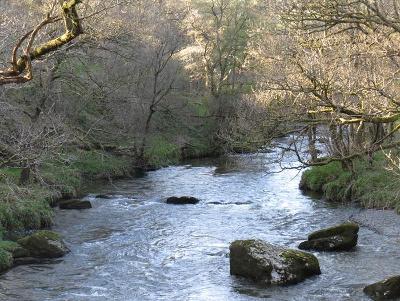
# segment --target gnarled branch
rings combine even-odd
[[[82,33],[81,21],[78,15],[76,7],[82,0],[55,0],[55,3],[59,2],[61,13],[61,17],[55,16],[51,16],[55,5],[53,7],[44,20],[33,30],[24,35],[17,43],[13,50],[12,59],[12,67],[3,71],[0,70],[0,85],[16,83],[23,83],[31,80],[33,76],[32,73],[31,62],[40,58],[56,50],[72,41]],[[61,20],[65,21],[64,22],[65,33],[60,36],[35,47],[33,47],[33,43],[36,37],[42,28],[49,24],[56,22]],[[28,44],[25,48],[21,57],[17,60],[17,53],[24,41],[28,39],[29,38]]]

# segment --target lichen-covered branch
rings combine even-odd
[[[48,13],[45,19],[33,30],[24,35],[18,42],[14,48],[12,58],[12,67],[6,70],[0,70],[0,85],[15,83],[23,83],[32,79],[31,62],[48,54],[55,51],[64,45],[68,44],[82,33],[81,22],[77,12],[77,6],[82,0],[56,0],[59,2],[61,17],[51,16],[51,13]],[[41,30],[48,24],[56,22],[62,20],[64,23],[64,32],[61,36],[34,47],[33,43],[40,30]],[[17,53],[24,41],[29,39],[28,45],[25,48],[22,55],[17,60]]]

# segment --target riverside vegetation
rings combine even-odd
[[[321,1],[315,0],[264,1],[250,0],[106,1],[65,0],[21,1],[12,0],[0,4],[0,234],[0,266],[9,267],[13,251],[20,248],[8,240],[22,233],[51,227],[54,213],[52,207],[59,201],[77,197],[87,181],[125,177],[179,162],[187,158],[214,156],[237,152],[254,152],[269,145],[278,137],[291,137],[277,161],[289,153],[296,156],[298,164],[284,168],[305,169],[300,185],[301,189],[322,194],[327,201],[355,202],[363,207],[393,209],[400,213],[400,136],[399,68],[400,0]],[[21,23],[21,11],[30,16]],[[171,199],[172,203],[182,203],[183,199]]]

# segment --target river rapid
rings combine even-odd
[[[18,266],[0,277],[0,301],[143,301],[147,300],[184,301],[248,301],[252,300],[303,301],[324,300],[328,301],[369,300],[362,292],[363,286],[400,273],[400,238],[368,226],[362,226],[359,235],[359,245],[354,252],[330,253],[314,253],[320,261],[322,274],[295,286],[263,288],[229,274],[229,245],[233,240],[255,238],[294,248],[312,231],[341,222],[366,212],[355,207],[333,205],[303,194],[298,188],[300,177],[298,170],[285,170],[279,173],[269,173],[279,168],[273,163],[276,153],[270,152],[252,155],[240,155],[222,159],[196,161],[184,165],[165,168],[151,172],[140,178],[98,184],[87,187],[87,199],[92,201],[93,209],[84,211],[57,211],[54,229],[63,235],[72,252],[62,259],[48,264]],[[202,199],[198,205],[173,206],[164,203],[166,197],[188,195]],[[99,193],[111,194],[111,199],[94,198]]]

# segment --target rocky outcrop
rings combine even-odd
[[[28,250],[30,257],[39,258],[58,258],[63,256],[70,251],[69,250],[61,238],[57,233],[51,231],[43,230],[34,233],[31,235],[18,240],[17,243],[27,250]]]
[[[279,285],[296,284],[314,275],[318,275],[321,273],[318,259],[312,254],[296,250],[289,249],[271,244],[260,240],[239,240],[233,242],[230,246],[230,274],[241,276],[251,279],[255,282],[268,285],[273,284]]]
[[[365,293],[374,300],[378,301],[385,300],[400,300],[400,276],[395,276],[379,282],[369,285],[364,288],[364,293]]]
[[[299,244],[299,249],[305,250],[328,251],[348,251],[352,249],[357,245],[358,237],[359,226],[355,223],[347,222],[340,225],[320,230],[313,233],[308,236],[308,240],[303,242]]]
[[[74,200],[67,200],[59,203],[59,208],[61,209],[68,210],[72,210],[76,209],[77,210],[88,209],[92,208],[91,202],[90,201]]]
[[[200,200],[196,198],[192,197],[184,196],[180,197],[169,197],[166,201],[167,204],[179,205],[192,204],[196,204],[200,202]]]

